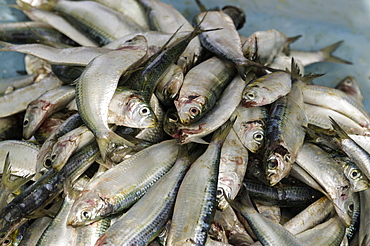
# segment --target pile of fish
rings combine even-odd
[[[198,1],[199,11],[192,24],[175,8],[158,0],[20,1],[16,4],[31,21],[0,24],[0,51],[24,52],[26,68],[22,76],[0,80],[0,168],[1,172],[0,197],[0,239],[3,245],[259,245],[370,245],[370,192],[369,188],[370,170],[370,116],[362,104],[363,97],[354,77],[343,78],[335,89],[316,85],[314,79],[324,74],[304,74],[305,66],[319,62],[351,63],[331,54],[341,45],[341,41],[315,51],[301,51],[290,49],[289,45],[301,36],[289,37],[276,30],[258,31],[246,38],[238,33],[246,18],[242,9],[228,5],[221,9],[203,5]]]

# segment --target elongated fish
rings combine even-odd
[[[124,146],[128,148],[133,147],[133,144],[119,136],[109,129],[107,121],[108,119],[108,107],[116,89],[120,76],[126,71],[139,65],[146,54],[147,48],[146,40],[142,35],[128,41],[125,47],[98,57],[91,62],[86,68],[83,73],[79,78],[76,88],[76,100],[79,113],[88,128],[93,132],[96,137],[103,160],[105,160],[110,151],[120,146]]]

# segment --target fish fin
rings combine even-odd
[[[328,116],[331,122],[332,126],[338,135],[341,139],[350,139],[350,138],[346,132],[344,130],[332,117]]]
[[[325,62],[331,62],[348,64],[352,64],[352,62],[342,59],[331,54],[344,42],[343,40],[338,42],[337,42],[324,48],[319,50],[319,51],[322,55]]]
[[[201,12],[206,12],[207,10],[206,6],[199,0],[195,0],[196,3],[198,8]]]
[[[9,158],[9,152],[8,152],[5,158],[5,162],[3,170],[3,174],[1,179],[1,183],[12,193],[18,189],[18,188],[32,179],[34,175],[29,175],[22,177],[18,178],[15,180],[11,180],[11,166]]]
[[[201,138],[197,137],[192,139],[191,138],[191,142],[202,144],[207,144],[208,146],[209,142],[206,141]]]
[[[124,138],[111,131],[108,132],[108,137],[106,138],[99,138],[98,136],[97,141],[98,145],[103,161],[105,162],[107,161],[107,157],[109,158],[114,150],[118,148],[126,148],[127,150],[126,154],[132,151],[132,150],[135,146],[135,145]]]
[[[310,73],[306,75],[302,75],[298,65],[295,61],[293,57],[291,63],[291,77],[292,83],[293,83],[299,80],[300,81],[304,82],[306,84],[311,84],[312,80],[313,80],[324,75],[325,74],[316,74]]]
[[[282,52],[287,55],[289,55],[290,51],[289,47],[291,43],[295,42],[297,40],[301,37],[302,37],[302,35],[298,35],[293,37],[288,37]]]

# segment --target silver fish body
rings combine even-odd
[[[188,125],[197,121],[214,106],[220,95],[229,82],[232,80],[235,70],[232,63],[228,61],[222,60],[217,57],[213,57],[192,68],[186,75],[178,96],[177,100],[174,101],[181,123],[185,125]]]
[[[91,62],[86,68],[80,77],[76,87],[76,101],[79,112],[87,127],[93,132],[97,139],[103,160],[105,160],[107,155],[110,151],[118,146],[124,145],[128,147],[133,147],[131,143],[117,135],[108,128],[108,118],[109,104],[117,87],[120,76],[127,70],[140,64],[147,51],[147,44],[144,36],[138,36],[128,42],[125,47],[98,57]],[[108,73],[109,78],[106,77]]]
[[[248,152],[239,139],[237,135],[232,128],[226,138],[221,150],[217,187],[218,193],[217,197],[218,201],[218,205],[219,209],[223,210],[229,205],[223,196],[227,196],[229,199],[233,200],[238,193],[242,184],[247,167],[248,161]]]
[[[247,149],[253,153],[257,153],[261,150],[264,145],[265,135],[265,128],[266,122],[268,115],[266,107],[258,107],[246,108],[240,105],[236,108],[237,117],[233,127],[238,136],[240,140]]]
[[[354,203],[354,196],[348,180],[341,169],[338,169],[337,165],[323,149],[313,144],[305,143],[299,152],[297,158],[297,164],[307,171],[324,189],[329,196],[330,200],[335,204],[335,210],[345,225],[350,225],[352,219],[350,215],[350,208]]]
[[[93,180],[86,186],[84,191],[79,195],[75,201],[68,219],[68,224],[75,226],[88,224],[101,218],[120,211],[128,207],[141,197],[151,185],[167,172],[171,168],[175,161],[179,147],[176,143],[176,140],[168,140],[149,147],[138,152],[129,158],[111,168]],[[151,165],[147,165],[149,162]]]
[[[274,72],[258,78],[252,81],[248,84],[244,90],[243,94],[242,105],[245,107],[251,107],[262,106],[268,104],[270,104],[275,101],[279,98],[286,95],[290,92],[291,88],[291,76],[288,72],[277,71],[279,72]]]
[[[54,76],[48,76],[42,80],[37,83],[32,84],[25,87],[20,88],[0,97],[0,118],[15,114],[25,110],[28,104],[40,96],[47,91],[51,90],[58,87],[62,85],[62,82]]]
[[[34,101],[30,102],[27,107],[23,122],[23,135],[24,139],[29,139],[36,131],[43,121],[53,113],[58,111],[64,108],[75,96],[75,87],[69,86],[62,86],[46,92]]]
[[[189,170],[186,174],[180,186],[175,204],[172,220],[167,241],[168,245],[204,245],[214,212],[216,208],[215,204],[216,200],[217,182],[218,166],[219,166],[221,150],[224,141],[232,126],[232,122],[226,122],[214,135],[206,151],[194,162]]]

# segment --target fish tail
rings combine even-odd
[[[315,74],[311,73],[304,75],[302,75],[298,65],[295,61],[293,57],[292,59],[291,66],[291,77],[292,83],[293,83],[298,80],[303,82],[306,84],[310,84],[312,81],[313,80],[324,75],[325,74]]]
[[[112,131],[108,132],[108,137],[98,137],[97,140],[98,145],[101,156],[104,162],[106,162],[109,157],[109,160],[113,151],[119,148],[125,151],[120,151],[120,153],[124,155],[132,151],[132,150],[135,145],[129,141],[118,135]]]
[[[29,175],[19,178],[15,180],[11,180],[11,166],[9,158],[9,152],[8,152],[5,158],[5,162],[3,170],[3,174],[1,180],[2,185],[4,186],[12,193],[18,189],[21,186],[31,180],[34,175]]]
[[[341,139],[350,139],[350,138],[346,132],[344,130],[333,118],[329,116],[329,118],[331,122],[332,126],[338,135]]]
[[[283,49],[283,53],[288,54],[290,53],[290,49],[289,48],[290,44],[294,42],[300,38],[301,36],[302,38],[302,35],[298,35],[293,37],[288,37],[285,45]]]
[[[198,8],[201,12],[206,12],[207,11],[207,7],[199,0],[195,0],[196,3]]]
[[[333,55],[331,54],[344,42],[343,40],[338,42],[337,42],[333,44],[323,48],[324,49],[319,50],[319,51],[322,55],[324,60],[323,61],[329,62],[342,63],[347,64],[351,64],[353,63],[340,58]]]

